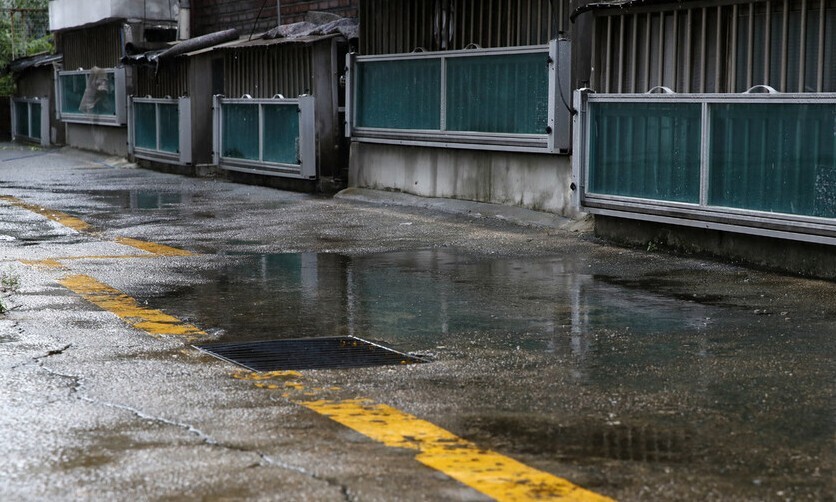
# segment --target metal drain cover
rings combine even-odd
[[[286,370],[321,369],[339,369],[386,365],[424,363],[429,361],[424,359],[395,351],[384,346],[351,336],[307,338],[273,340],[269,341],[220,343],[192,345],[197,349],[219,358],[258,372]]]

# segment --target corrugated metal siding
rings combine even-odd
[[[94,66],[102,68],[110,68],[118,66],[122,55],[121,28],[121,23],[112,23],[98,26],[76,30],[61,32],[60,37],[61,50],[64,56],[64,68],[68,70],[74,70],[79,68],[88,69]]]
[[[225,94],[229,97],[240,97],[244,94],[248,94],[255,98],[271,98],[277,93],[289,98],[294,98],[302,94],[312,94],[313,85],[312,46],[299,44],[286,44],[267,47],[257,47],[226,50],[224,60],[224,84]]]
[[[569,0],[418,0],[407,2],[396,0],[360,0],[360,17],[362,21],[360,41],[360,52],[365,55],[413,52],[417,47],[430,51],[463,49],[472,44],[487,48],[545,44],[562,32],[569,33]]]
[[[689,8],[679,5],[602,11],[596,16],[593,56],[593,88],[603,92],[644,92],[655,86],[664,85],[678,92],[742,92],[755,85],[767,84],[782,92],[836,92],[836,0],[772,0],[756,2],[699,4]]]
[[[188,95],[188,65],[184,62],[180,64],[174,63],[164,64],[157,68],[142,66],[136,67],[135,80],[135,95],[141,97],[149,96],[155,98],[163,98],[167,96],[175,98]]]

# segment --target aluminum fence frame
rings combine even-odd
[[[68,75],[89,75],[92,71],[82,69],[69,71],[56,71],[55,83],[56,107],[56,114],[58,119],[64,122],[120,127],[127,124],[127,102],[125,68],[104,68],[105,72],[114,74],[114,95],[115,115],[104,115],[62,112],[64,98],[61,83],[61,77]]]
[[[582,211],[594,214],[655,222],[803,241],[820,244],[836,245],[836,219],[715,206],[708,204],[708,197],[710,117],[709,105],[715,103],[771,104],[780,103],[805,104],[836,104],[836,93],[754,93],[732,94],[679,94],[675,93],[655,94],[596,94],[587,88],[574,93],[574,106],[578,113],[575,118],[573,158],[573,186],[576,206]],[[588,103],[603,103],[607,102],[631,103],[699,103],[702,107],[700,155],[700,201],[695,204],[613,195],[588,193],[589,177],[590,124]]]
[[[317,140],[315,117],[316,100],[314,96],[302,96],[292,99],[281,98],[257,99],[248,97],[238,98],[227,98],[217,94],[213,99],[213,154],[214,164],[223,169],[247,173],[301,179],[316,179],[318,175],[316,146]],[[224,104],[239,104],[259,106],[259,158],[263,159],[263,148],[264,120],[261,111],[262,105],[296,105],[299,113],[299,164],[276,163],[261,160],[257,161],[222,156],[224,139],[222,134],[223,118],[223,108]]]
[[[49,99],[45,98],[25,98],[11,97],[11,136],[13,141],[20,139],[40,144],[40,146],[47,147],[50,145],[50,128]],[[26,105],[28,118],[27,123],[28,135],[17,135],[17,106]],[[41,108],[40,111],[40,137],[34,137],[32,129],[32,115],[33,109],[32,104],[39,104]]]
[[[170,164],[187,165],[192,164],[192,152],[191,101],[190,97],[170,98],[144,98],[130,97],[128,109],[128,153],[138,158]],[[154,104],[156,120],[157,149],[149,149],[136,146],[135,103]],[[160,117],[159,104],[178,105],[179,129],[179,152],[173,153],[159,149],[161,139],[160,134]]]
[[[571,113],[569,109],[571,74],[571,43],[566,40],[553,40],[547,45],[462,50],[362,56],[350,53],[347,57],[346,87],[348,94],[346,101],[346,136],[358,142],[484,150],[545,153],[568,153],[571,147]],[[524,134],[451,131],[446,130],[446,59],[454,58],[510,55],[542,53],[547,57],[549,67],[548,94],[549,99],[547,129],[543,134]],[[386,61],[421,60],[439,59],[441,66],[441,104],[440,108],[441,130],[396,129],[357,127],[357,112],[356,65],[365,62]]]

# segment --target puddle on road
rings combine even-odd
[[[598,458],[648,463],[682,463],[692,461],[696,447],[693,443],[694,431],[686,428],[677,429],[666,423],[652,423],[638,426],[603,423],[592,419],[569,426],[547,422],[549,418],[533,419],[530,415],[516,416],[504,416],[499,414],[495,416],[479,417],[466,425],[473,435],[486,435],[507,444],[507,448],[520,454],[555,454],[565,459]]]
[[[431,250],[356,257],[315,253],[259,255],[245,255],[216,270],[201,273],[206,282],[184,289],[165,299],[209,329],[220,329],[222,342],[325,336],[353,336],[384,341],[404,350],[430,350],[466,339],[480,345],[551,351],[568,339],[573,352],[588,350],[587,334],[594,331],[610,331],[638,336],[659,333],[695,333],[704,329],[715,307],[615,285],[586,273],[582,260],[558,258],[497,260],[461,255],[445,251]]]
[[[114,206],[124,209],[139,210],[143,210],[166,209],[175,207],[187,202],[188,197],[178,192],[144,191],[146,190],[123,190],[121,191],[103,191],[87,192],[96,198]]]

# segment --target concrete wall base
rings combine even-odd
[[[134,159],[138,166],[147,169],[170,174],[174,174],[193,177],[201,177],[222,178],[226,178],[226,171],[218,169],[217,166],[210,164],[187,165],[173,164],[143,159]]]
[[[836,281],[836,247],[832,246],[696,228],[596,215],[594,227],[596,236],[618,243],[630,246],[639,246],[650,250],[661,249],[687,254],[708,256],[753,267]]]
[[[571,176],[572,172],[570,157],[561,155],[470,150],[377,144],[353,142],[350,151],[349,186],[403,192],[426,197],[437,197],[503,204],[552,213],[571,218],[578,217],[578,212],[572,205]]]
[[[127,143],[127,127],[100,126],[87,124],[66,123],[66,145],[80,149],[104,153],[116,156],[127,157],[128,152]]]
[[[237,183],[261,186],[305,193],[315,193],[317,190],[318,182],[315,180],[308,180],[275,176],[255,174],[241,172],[229,170],[226,175],[227,180]]]

